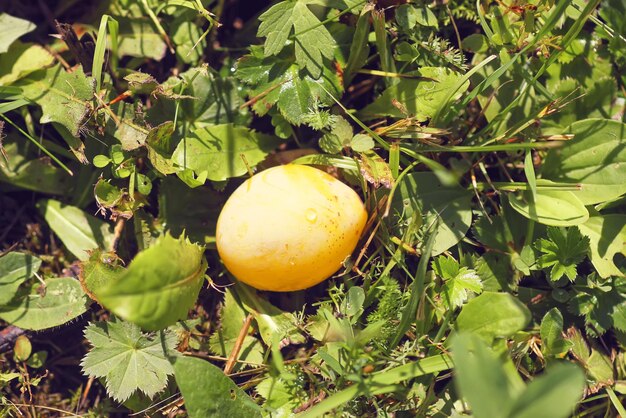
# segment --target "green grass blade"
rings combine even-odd
[[[418,266],[417,272],[412,284],[410,297],[409,301],[403,310],[401,319],[393,339],[390,344],[390,347],[396,347],[402,338],[409,329],[412,323],[416,321],[418,307],[423,295],[428,264],[437,233],[439,223],[437,222],[431,228],[428,240],[422,253]]]
[[[107,24],[109,17],[107,14],[103,15],[99,26],[92,67],[92,75],[96,81],[96,95],[100,91],[102,80],[102,75],[106,52],[107,30]]]

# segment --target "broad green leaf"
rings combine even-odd
[[[179,167],[193,170],[197,176],[206,175],[207,180],[220,181],[233,177],[241,176],[264,159],[267,154],[278,145],[278,141],[273,137],[253,131],[247,128],[229,124],[212,126],[192,131],[188,137],[180,143],[171,158]]]
[[[510,196],[509,203],[513,209],[522,215],[530,219],[542,224],[554,226],[566,226],[579,225],[585,222],[589,217],[589,213],[582,202],[578,199],[576,194],[570,191],[548,190],[539,188],[537,191],[536,198],[534,201],[530,190],[515,193]],[[538,185],[545,185],[548,183],[545,181],[538,181]]]
[[[578,226],[581,233],[589,238],[590,244],[590,259],[598,273],[601,277],[606,278],[613,276],[624,276],[624,274],[615,263],[614,258],[616,254],[621,254],[626,255],[626,215],[611,214],[590,217],[586,222]]]
[[[45,49],[38,45],[28,43],[14,42],[6,53],[0,56],[0,86],[8,85],[25,76],[35,71],[48,66],[54,62],[54,57]]]
[[[261,409],[254,401],[217,367],[202,359],[190,357],[178,357],[173,364],[176,382],[184,399],[186,410],[190,418],[201,418],[222,416],[232,418],[261,418]]]
[[[41,264],[41,260],[31,255],[17,252],[10,252],[0,257],[0,309],[14,297],[18,290],[19,286],[31,277],[37,272]]]
[[[511,386],[504,369],[503,365],[496,355],[485,344],[479,336],[466,333],[461,333],[454,337],[452,345],[452,354],[455,366],[455,384],[461,394],[469,402],[474,418],[507,418],[516,394]]]
[[[119,23],[118,43],[117,53],[119,57],[126,56],[151,58],[157,61],[161,60],[166,54],[167,46],[162,37],[158,32],[154,30],[152,22],[147,17],[143,18],[127,18],[120,16],[115,16],[115,20]]]
[[[56,195],[65,195],[71,185],[71,178],[68,173],[47,161],[39,158],[28,158],[26,150],[28,147],[24,140],[15,137],[17,136],[10,133],[11,142],[5,140],[4,149],[7,159],[0,155],[0,181],[5,182],[24,189],[36,191],[42,193]]]
[[[19,81],[25,98],[40,105],[43,112],[39,123],[57,122],[65,127],[74,136],[78,136],[80,127],[85,121],[91,109],[91,102],[94,96],[95,80],[85,76],[81,66],[71,73],[66,72],[60,64],[50,68],[31,73]]]
[[[422,226],[423,230],[428,230],[435,224],[439,222],[432,255],[438,255],[460,241],[466,234],[471,223],[472,215],[470,205],[472,193],[458,186],[454,187],[446,187],[440,182],[435,174],[428,172],[418,172],[407,175],[399,185],[392,203],[390,218],[393,225],[400,225],[419,213],[423,217]],[[419,236],[415,235],[411,238],[417,240]]]
[[[545,314],[541,322],[540,333],[542,344],[544,354],[551,355],[556,355],[568,351],[573,344],[563,338],[563,316],[557,308],[553,308]]]
[[[164,123],[171,123],[173,115],[177,115],[177,120],[184,122],[177,124],[178,128],[166,142],[155,148],[161,158],[160,164],[154,166],[165,174],[176,172],[172,169],[173,163],[169,159],[173,150],[187,132],[188,127],[196,129],[218,124],[232,123],[245,126],[249,124],[250,112],[239,109],[243,102],[239,82],[233,77],[225,77],[221,76],[205,66],[191,68],[176,77],[171,77],[155,90],[159,98],[147,112],[147,120],[154,126],[168,126]],[[149,150],[155,145],[149,136],[148,140]]]
[[[0,32],[0,54],[7,52],[13,42],[23,35],[34,30],[36,26],[35,24],[29,21],[12,16],[6,13],[2,13],[0,16],[0,28],[3,28]],[[0,61],[5,59],[5,57],[1,57]]]
[[[135,392],[140,391],[149,397],[153,396],[166,387],[168,376],[175,373],[168,358],[176,355],[177,338],[174,332],[162,331],[154,335],[142,333],[139,327],[131,323],[115,320],[105,322],[92,323],[85,328],[85,336],[93,347],[82,360],[81,365],[84,374],[91,376],[105,379],[107,391],[111,396],[119,402],[124,402]]]
[[[62,241],[65,246],[74,256],[80,260],[86,260],[89,256],[87,252],[98,248],[103,249],[110,249],[113,241],[114,237],[109,224],[73,206],[65,205],[58,201],[50,199],[37,201],[37,207],[50,227]]]
[[[509,418],[534,418],[538,417],[563,418],[570,417],[574,411],[577,403],[582,399],[586,384],[584,372],[578,367],[570,363],[562,362],[547,368],[546,372],[532,381],[510,407]]]
[[[86,311],[89,303],[78,281],[72,278],[55,278],[46,280],[45,286],[38,284],[29,289],[20,292],[8,303],[0,308],[0,318],[9,323],[24,329],[38,330],[55,327],[70,321]]]
[[[324,25],[320,25],[320,21],[311,11],[305,1],[283,1],[273,6],[259,17],[260,23],[258,31],[258,36],[266,37],[265,46],[265,55],[278,55],[287,44],[287,40],[293,29],[295,33],[295,56],[300,69],[306,68],[313,78],[317,79],[321,76],[324,66],[323,57],[329,60],[333,59],[336,42]]]
[[[126,270],[114,281],[94,290],[97,300],[114,313],[125,320],[133,322],[145,329],[158,330],[173,324],[178,320],[186,318],[189,310],[195,302],[203,282],[207,264],[203,256],[204,247],[193,244],[183,236],[177,239],[168,234],[162,237],[150,247],[137,255]]]
[[[571,133],[575,135],[573,139],[565,143],[563,147],[549,151],[542,169],[542,177],[557,182],[580,184],[581,190],[572,193],[585,205],[589,205],[612,200],[626,192],[626,124],[617,121],[604,119],[586,119],[573,124],[563,133]]]
[[[228,357],[233,350],[244,323],[247,312],[240,306],[234,298],[231,291],[227,289],[220,315],[220,325],[210,338],[210,347],[212,352],[219,356]],[[253,363],[263,364],[264,359],[263,354],[264,350],[259,340],[251,335],[246,335],[236,360],[240,360]],[[237,371],[246,366],[245,362],[240,367],[238,363],[232,371]]]
[[[165,226],[166,230],[175,236],[179,236],[184,231],[193,242],[204,243],[214,242],[215,230],[217,218],[225,201],[224,194],[215,191],[209,187],[194,189],[188,187],[175,177],[169,176],[162,180],[159,189],[159,218]]]
[[[486,340],[490,341],[497,337],[507,337],[523,329],[527,325],[531,318],[530,312],[526,306],[516,298],[507,293],[485,292],[469,301],[462,309],[456,321],[456,325],[459,332],[472,332],[480,336]]]
[[[461,77],[462,76],[446,68],[438,67],[421,67],[414,76],[427,78],[425,79],[413,79],[403,78],[396,84],[387,89],[372,103],[359,112],[359,117],[370,119],[387,116],[399,118],[407,117],[393,104],[396,100],[403,105],[410,115],[414,116],[419,121],[425,121],[437,113],[440,107],[444,105],[447,98]],[[455,100],[463,94],[470,84],[468,80],[452,99]]]
[[[202,56],[202,52],[206,46],[206,39],[200,40],[203,31],[201,26],[197,24],[194,20],[195,13],[191,11],[186,11],[185,13],[181,13],[170,26],[171,39],[176,46],[176,52],[178,60],[185,63],[197,63]]]

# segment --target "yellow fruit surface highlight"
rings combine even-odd
[[[216,234],[217,249],[227,269],[239,280],[261,290],[280,291],[292,291],[308,288],[328,278],[340,268],[342,263],[354,250],[366,224],[367,214],[362,201],[354,190],[325,172],[308,166],[288,164],[263,171],[246,180],[228,199],[218,219]]]

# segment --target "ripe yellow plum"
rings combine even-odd
[[[216,234],[216,243],[219,254],[226,267],[237,279],[258,289],[274,291],[293,291],[308,288],[328,278],[340,268],[344,260],[353,252],[366,225],[367,214],[362,201],[355,191],[337,179],[323,171],[304,165],[288,164],[271,168],[254,175],[237,188],[227,201],[218,219]]]

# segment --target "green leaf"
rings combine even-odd
[[[260,23],[257,35],[265,37],[265,55],[278,55],[287,44],[288,39],[293,29],[295,33],[295,56],[300,69],[306,68],[313,78],[317,79],[321,76],[324,65],[323,57],[329,60],[333,58],[336,46],[336,42],[324,25],[320,25],[319,19],[313,14],[304,1],[284,1],[274,5],[259,17]]]
[[[59,64],[50,68],[32,73],[20,80],[24,97],[38,104],[42,109],[41,123],[57,122],[65,127],[74,136],[78,136],[79,130],[89,114],[95,89],[95,79],[86,77],[81,66],[71,73],[66,72],[62,66]]]
[[[339,97],[343,89],[341,81],[335,71],[324,67],[322,78],[314,79],[305,72],[300,70],[291,57],[275,56],[265,57],[260,49],[252,47],[250,55],[246,55],[238,61],[236,76],[244,83],[251,87],[248,94],[253,102],[252,108],[259,115],[266,115],[275,104],[277,104],[282,116],[292,124],[299,125],[304,122],[303,117],[320,106],[329,106],[335,103],[327,92],[331,93],[335,97]]]
[[[365,180],[370,183],[376,188],[380,187],[381,185],[388,189],[393,188],[394,180],[389,166],[385,160],[372,150],[361,153],[360,166],[360,171]]]
[[[552,267],[550,271],[550,280],[557,281],[565,274],[572,281],[576,280],[577,274],[576,266],[586,257],[589,246],[589,238],[581,235],[580,231],[576,228],[569,228],[565,230],[555,227],[548,227],[547,232],[549,240],[542,238],[535,242],[535,247],[544,254],[537,259],[537,263],[541,269],[546,269]]]
[[[54,58],[48,51],[41,46],[29,43],[22,43],[18,41],[13,43],[9,49],[0,58],[0,86],[10,85],[17,80],[35,71],[53,64]]]
[[[178,357],[174,363],[175,379],[184,399],[187,412],[190,418],[201,418],[222,416],[232,418],[261,418],[261,409],[254,401],[217,367],[201,359],[190,357]]]
[[[50,227],[61,240],[66,247],[74,256],[80,260],[84,260],[88,258],[88,251],[98,248],[103,249],[110,249],[113,241],[114,237],[109,224],[101,220],[90,215],[76,207],[63,204],[56,200],[49,199],[37,201],[37,207]]]
[[[589,217],[589,213],[582,202],[577,198],[575,192],[567,191],[547,190],[541,188],[537,190],[536,199],[533,200],[530,189],[510,195],[509,202],[512,208],[527,218],[546,225],[559,226],[565,226],[578,225],[584,223]],[[547,185],[546,180],[538,181],[538,185]]]
[[[105,379],[108,394],[119,402],[125,402],[135,391],[140,391],[149,397],[153,397],[157,393],[166,387],[168,376],[175,373],[168,358],[176,354],[177,339],[175,333],[163,331],[153,335],[142,333],[139,327],[131,323],[115,320],[93,323],[85,328],[85,336],[93,347],[86,355],[81,362],[83,373],[89,376]]]
[[[2,13],[0,16],[0,27],[4,29],[0,33],[0,54],[7,52],[13,42],[23,35],[34,30],[36,26],[35,24],[29,21],[12,16],[6,13]],[[6,57],[2,57],[3,61]]]
[[[553,308],[545,314],[541,322],[540,333],[542,344],[542,350],[545,355],[557,355],[568,351],[572,347],[572,343],[564,339],[563,334],[563,316],[557,308]]]
[[[234,298],[231,291],[227,289],[220,314],[220,327],[210,336],[210,348],[212,352],[219,356],[228,357],[233,350],[244,323],[247,312],[240,306]],[[241,346],[237,360],[254,363],[263,364],[264,359],[263,355],[264,351],[259,340],[251,335],[246,335]],[[246,364],[236,363],[236,367],[232,371],[237,371],[248,365]]]
[[[190,243],[183,235],[178,240],[168,234],[162,237],[149,248],[139,253],[117,280],[95,290],[95,295],[100,302],[114,313],[125,320],[133,322],[145,329],[154,330],[162,329],[173,324],[178,320],[186,318],[189,310],[195,302],[203,282],[207,264],[203,255],[205,247]]]
[[[208,187],[197,189],[190,189],[174,177],[169,176],[162,180],[159,189],[159,218],[165,226],[166,230],[175,236],[179,236],[184,231],[192,241],[199,243],[208,243],[214,241],[216,222],[218,216],[225,201],[224,193],[219,193]]]
[[[17,252],[10,252],[0,257],[0,309],[12,299],[16,294],[20,285],[33,276],[38,271],[41,264],[41,260],[31,255]]]
[[[523,329],[527,325],[531,318],[530,310],[518,299],[507,293],[485,292],[469,301],[462,309],[457,319],[456,325],[459,332],[472,332],[480,336],[486,340],[490,341],[497,337],[507,337]]]
[[[165,55],[167,50],[167,46],[159,33],[153,29],[152,22],[147,18],[128,18],[120,16],[115,16],[115,20],[119,22],[119,29],[118,36],[119,42],[117,52],[119,57],[127,56],[138,57],[140,58],[145,57],[160,61]]]
[[[407,175],[399,185],[393,200],[389,219],[392,225],[401,225],[415,215],[423,217],[422,226],[423,231],[430,229],[433,224],[439,222],[433,251],[433,255],[438,255],[460,241],[466,234],[471,223],[472,215],[470,207],[472,193],[458,186],[446,187],[441,183],[435,174],[428,172],[417,172]],[[418,240],[420,235],[414,234],[410,239]],[[402,229],[398,232],[402,235]]]
[[[621,254],[626,255],[626,215],[612,214],[594,216],[590,217],[588,221],[578,226],[578,228],[583,235],[589,238],[590,256],[591,261],[600,276],[604,278],[612,276],[625,276],[615,263],[614,258],[616,254]]]
[[[304,341],[296,325],[296,320],[293,313],[283,311],[273,305],[257,293],[255,289],[242,283],[237,283],[234,288],[237,296],[243,308],[254,316],[258,326],[260,335],[266,345],[271,346],[284,338],[289,338],[294,341]]]
[[[565,418],[571,416],[578,402],[582,399],[586,384],[584,372],[578,367],[570,363],[564,362],[549,367],[545,373],[533,380],[511,406],[509,418],[534,418],[540,416],[555,418]]]
[[[103,287],[117,280],[124,270],[121,266],[121,261],[115,253],[102,251],[98,249],[91,253],[89,259],[81,262],[80,267],[79,279],[84,291],[92,298],[96,299],[94,292]]]
[[[549,150],[542,169],[542,177],[557,182],[580,184],[582,189],[573,193],[585,205],[589,205],[612,200],[626,192],[626,125],[618,121],[602,119],[586,119],[573,124],[563,133],[572,133],[576,136],[558,149]]]
[[[247,128],[229,124],[212,126],[192,131],[188,137],[178,145],[172,156],[172,160],[179,166],[193,170],[197,176],[206,175],[207,180],[220,181],[233,177],[241,176],[247,172],[248,167],[252,168],[264,159],[267,154],[278,145],[278,141],[274,137],[258,133]]]
[[[319,142],[320,148],[328,153],[339,153],[343,148],[349,144],[354,135],[352,126],[346,119],[340,116],[335,116],[331,118],[331,131],[323,135]]]
[[[471,407],[473,415],[477,418],[486,418],[507,417],[517,393],[511,385],[501,362],[477,335],[462,333],[454,337],[452,345],[452,353],[456,371],[455,383],[462,396],[466,398]]]
[[[440,107],[446,104],[446,100],[462,76],[448,69],[441,67],[422,67],[414,75],[428,79],[415,79],[403,78],[396,84],[387,89],[372,103],[359,112],[358,116],[365,119],[372,119],[387,116],[398,118],[407,117],[393,103],[397,101],[402,104],[407,111],[419,121],[425,121],[432,117],[438,112]],[[457,91],[451,99],[455,100],[463,94],[469,85],[469,80]]]
[[[350,142],[350,146],[354,151],[359,152],[365,152],[371,150],[375,145],[374,140],[369,135],[361,134],[357,134],[352,138]]]
[[[10,302],[0,308],[0,318],[9,323],[24,329],[40,330],[61,325],[86,312],[89,303],[77,279],[65,278],[46,279],[45,286],[38,284],[29,289],[25,289],[17,294]]]
[[[18,139],[20,142],[13,142],[15,135],[8,135],[12,142],[4,141],[4,149],[7,159],[0,155],[0,181],[8,183],[24,189],[31,190],[47,194],[60,195],[65,195],[68,191],[71,179],[68,173],[47,161],[40,158],[31,158],[26,151],[28,147],[23,140]]]

